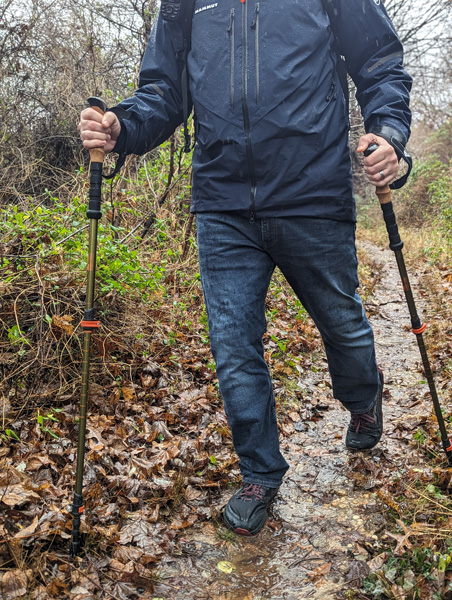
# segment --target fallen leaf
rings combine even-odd
[[[217,565],[218,569],[223,572],[229,574],[233,572],[236,568],[235,565],[228,561],[221,561],[217,563]]]
[[[196,514],[192,514],[187,517],[188,518],[177,517],[172,521],[171,525],[171,529],[176,530],[186,528],[191,526],[198,520],[198,516]]]
[[[23,484],[16,484],[5,487],[0,487],[0,497],[3,503],[11,507],[20,507],[31,502],[35,503],[41,501],[40,496],[31,490],[24,488]]]
[[[137,562],[141,557],[143,555],[143,551],[138,548],[134,547],[124,546],[119,547],[115,548],[113,554],[113,558],[121,563],[125,564],[131,561]]]
[[[293,411],[289,412],[289,414],[290,419],[294,422],[298,422],[300,421],[300,417],[299,413],[295,411]]]
[[[384,564],[385,564],[389,556],[387,552],[383,552],[383,553],[373,558],[367,562],[367,564],[369,568],[372,573],[377,571],[381,569],[383,565]]]
[[[391,591],[397,599],[398,600],[406,600],[405,590],[400,586],[395,584],[394,583],[391,587]]]
[[[308,573],[307,577],[312,581],[319,578],[324,575],[328,573],[331,569],[332,564],[330,563],[326,563],[322,565],[321,565],[315,569],[310,573]]]
[[[121,387],[121,389],[123,396],[124,400],[129,401],[131,401],[135,399],[135,391],[133,387],[129,386],[123,386],[125,387]]]
[[[113,558],[111,561],[109,566],[112,570],[117,571],[123,573],[129,573],[129,574],[134,572],[134,565],[133,561],[130,561],[126,563],[125,564]]]
[[[350,565],[348,570],[345,576],[345,581],[350,584],[352,584],[357,589],[361,586],[362,580],[369,575],[370,569],[368,565],[363,561],[358,560],[354,560]]]
[[[59,331],[64,331],[67,335],[72,335],[74,330],[74,326],[70,323],[73,321],[73,317],[69,315],[57,316],[59,315],[53,315],[51,325],[52,329]]]
[[[416,534],[409,527],[404,524],[402,520],[397,520],[397,523],[402,530],[404,531],[404,535],[393,534],[389,532],[385,534],[397,541],[396,549],[395,547],[394,551],[394,555],[398,556],[402,556],[407,550],[411,550],[413,547],[412,543],[409,541],[409,537]]]
[[[123,527],[119,533],[119,543],[124,545],[134,543],[140,548],[147,550],[151,550],[153,555],[158,556],[164,553],[163,551],[158,545],[155,540],[158,529],[155,525],[150,524],[143,520],[134,521]]]
[[[201,491],[189,485],[186,489],[184,493],[185,497],[188,503],[189,502],[195,500],[201,497],[203,494]]]
[[[36,515],[32,522],[29,526],[21,530],[14,535],[14,539],[19,539],[27,537],[33,534],[36,530],[38,526],[38,523],[39,519]]]
[[[0,584],[0,597],[4,600],[13,600],[25,595],[28,590],[29,571],[25,572],[20,568],[4,572]]]

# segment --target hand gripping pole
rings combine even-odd
[[[423,337],[423,333],[427,326],[421,321],[417,311],[402,251],[403,247],[403,241],[401,240],[391,198],[391,190],[388,186],[376,188],[376,193],[378,197],[382,211],[389,239],[389,248],[394,251],[411,319],[412,330],[416,337],[420,352],[426,378],[428,383],[433,404],[441,435],[443,448],[447,456],[449,465],[452,466],[452,442],[448,436],[435,385]],[[367,157],[379,147],[375,144],[371,144],[364,153]]]
[[[89,381],[90,353],[91,332],[100,327],[100,321],[95,320],[94,309],[94,296],[98,221],[101,217],[101,197],[102,171],[105,154],[103,148],[95,148],[90,150],[90,178],[89,201],[87,215],[89,222],[89,234],[86,295],[86,302],[84,316],[81,325],[84,331],[82,371],[81,393],[78,440],[75,490],[73,501],[70,511],[73,517],[72,538],[70,552],[73,557],[78,555],[81,545],[80,527],[81,521],[81,516],[84,510],[83,491],[84,458],[85,448],[87,404]],[[98,98],[90,97],[88,102],[92,108],[103,115],[107,108],[104,102]]]

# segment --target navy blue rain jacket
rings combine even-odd
[[[381,0],[329,0],[335,9],[334,32],[321,0],[196,0],[192,31],[192,46],[188,57],[189,85],[196,121],[196,145],[193,156],[192,212],[234,211],[259,217],[300,215],[345,220],[355,220],[348,133],[349,123],[347,108],[338,73],[337,40],[356,88],[367,132],[379,133],[382,129],[406,144],[410,131],[409,93],[412,80],[403,67],[403,48]],[[141,68],[139,86],[133,97],[119,104],[131,117],[122,121],[122,131],[115,151],[143,154],[166,140],[182,122],[181,71],[183,64],[178,56],[183,42],[181,25],[166,22],[159,17],[151,35]]]

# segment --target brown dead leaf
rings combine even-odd
[[[312,581],[313,581],[327,574],[331,569],[332,563],[326,563],[322,565],[321,565],[313,570],[312,572],[307,574],[307,577]]]
[[[155,470],[156,465],[155,462],[136,457],[131,458],[131,464],[138,469],[138,473],[142,475],[143,478],[148,478]]]
[[[61,598],[65,593],[68,589],[68,585],[59,578],[55,578],[46,586],[47,594],[53,598]]]
[[[35,533],[36,530],[38,526],[38,523],[39,519],[36,515],[32,522],[29,526],[21,530],[14,535],[14,539],[19,539],[27,537]]]
[[[70,534],[65,531],[67,522],[67,518],[55,505],[51,504],[46,512],[40,517],[38,525],[39,529],[39,539],[45,539],[50,536],[58,535],[64,539],[70,538]]]
[[[370,569],[368,565],[363,561],[357,560],[351,561],[351,563],[347,572],[346,571],[345,580],[348,584],[352,584],[357,589],[361,586],[362,580],[369,575]]]
[[[48,456],[44,455],[35,455],[27,460],[26,467],[27,472],[39,470],[43,466],[53,465],[55,464]]]
[[[404,588],[398,585],[394,584],[391,587],[391,591],[395,597],[399,600],[406,600],[406,594]]]
[[[65,315],[61,316],[57,315],[52,315],[51,329],[57,332],[63,332],[71,336],[74,330],[74,326],[72,325],[73,317],[69,315]]]
[[[123,396],[124,400],[129,401],[133,401],[135,398],[135,391],[133,387],[131,386],[123,386],[125,387],[121,387],[121,389]]]
[[[393,552],[395,556],[401,556],[408,550],[412,550],[413,546],[409,539],[410,536],[414,535],[414,532],[400,520],[397,520],[398,525],[401,527],[404,532],[404,535],[394,534],[387,532],[385,534],[397,541],[396,547]]]
[[[163,421],[155,421],[152,425],[151,430],[157,434],[156,436],[157,438],[160,434],[165,440],[169,440],[173,438],[173,435],[171,434]]]
[[[33,491],[25,488],[23,484],[16,484],[4,487],[0,487],[0,498],[3,503],[11,507],[20,507],[31,502],[35,503],[40,501],[40,496]]]
[[[27,594],[29,578],[31,571],[24,571],[21,569],[16,569],[7,571],[2,575],[0,583],[1,600],[13,600],[21,597]]]
[[[129,573],[129,574],[134,572],[134,565],[133,561],[130,561],[126,563],[125,564],[113,558],[110,563],[109,567],[113,570],[122,573]]]
[[[294,422],[298,422],[300,421],[300,417],[299,413],[295,411],[293,411],[289,412],[289,414],[290,419]]]
[[[188,502],[193,501],[200,498],[203,494],[200,490],[197,489],[190,485],[189,484],[185,490],[184,494],[187,501]]]
[[[155,542],[156,531],[155,526],[150,524],[143,520],[139,520],[126,524],[119,533],[119,544],[126,545],[132,543],[145,550],[150,550],[157,556],[163,554],[163,551]]]
[[[2,398],[0,404],[0,413],[2,417],[3,418],[9,414],[11,412],[12,406],[9,400],[6,396],[2,394]],[[2,456],[1,453],[0,456]]]
[[[156,382],[156,379],[151,376],[145,376],[142,374],[140,374],[142,385],[144,389],[150,388],[154,386]]]
[[[12,467],[8,467],[4,470],[0,471],[0,495],[1,493],[1,489],[7,486],[11,486],[14,484],[20,483],[27,480],[27,476],[22,473],[16,469]]]
[[[113,554],[113,558],[121,563],[125,564],[131,561],[137,562],[143,554],[143,551],[139,548],[127,546],[121,546],[114,549]]]
[[[197,515],[193,513],[188,516],[189,517],[184,518],[180,516],[178,516],[174,518],[171,524],[171,529],[176,530],[178,530],[192,526],[198,519]]]
[[[47,592],[45,586],[41,585],[38,585],[33,591],[32,595],[31,596],[31,600],[47,600],[48,597]]]
[[[148,521],[152,523],[157,523],[158,520],[160,515],[160,505],[157,504],[153,509],[148,509]]]
[[[175,457],[170,454],[170,453],[164,450],[160,450],[155,453],[151,458],[149,462],[153,467],[157,467],[162,470],[171,459]]]
[[[385,564],[389,556],[387,552],[383,552],[383,553],[377,556],[376,556],[367,562],[367,564],[371,572],[375,572],[381,569],[383,565],[384,564]]]
[[[445,586],[445,572],[441,571],[436,568],[435,568],[431,571],[430,576],[432,579],[434,584],[437,588],[440,593],[443,594],[445,590],[444,588]]]

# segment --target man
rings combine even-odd
[[[372,332],[355,289],[358,285],[354,238],[355,216],[348,138],[348,113],[338,71],[337,46],[346,59],[347,69],[356,85],[367,134],[359,141],[358,152],[375,143],[380,147],[363,161],[365,171],[371,184],[382,187],[397,178],[398,159],[392,143],[406,144],[410,131],[409,93],[412,81],[402,67],[403,49],[380,0],[280,0],[274,3],[260,0],[196,0],[192,24],[192,46],[188,57],[189,87],[196,119],[196,145],[193,157],[192,211],[197,214],[199,257],[211,342],[221,389],[244,484],[230,500],[223,514],[228,527],[244,535],[256,534],[265,523],[268,506],[278,489],[288,466],[280,451],[272,386],[263,351],[262,337],[266,327],[264,302],[272,272],[277,264],[319,328],[325,347],[335,396],[352,413],[345,444],[352,449],[369,449],[377,444],[382,434],[382,375],[377,369]],[[91,109],[83,110],[79,127],[85,148],[103,146],[106,151],[142,154],[166,140],[183,120],[181,77],[182,64],[177,55],[182,34],[180,24],[164,22],[160,15],[143,60],[137,92],[117,108],[101,117]],[[329,1],[335,32],[324,6]]]

